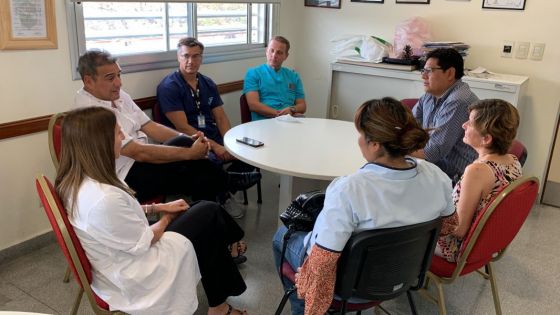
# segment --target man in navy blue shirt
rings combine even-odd
[[[202,75],[198,71],[202,62],[204,46],[196,38],[186,37],[179,41],[177,50],[179,69],[165,77],[157,87],[157,99],[163,114],[162,119],[162,124],[186,134],[193,134],[201,130],[211,142],[211,149],[220,161],[229,161],[234,159],[223,146],[223,135],[232,127],[223,107],[223,103],[215,83],[209,77]]]
[[[161,123],[180,132],[187,134],[194,134],[198,131],[202,131],[210,143],[211,150],[214,154],[209,157],[211,161],[220,165],[224,162],[233,161],[232,165],[228,168],[229,171],[242,172],[254,171],[253,167],[235,159],[224,147],[223,136],[232,127],[223,107],[223,102],[214,81],[198,72],[203,60],[204,45],[196,39],[191,37],[186,37],[179,40],[177,47],[177,54],[179,65],[179,69],[168,75],[161,81],[157,88],[157,97],[160,108],[163,114]],[[232,204],[231,199],[227,197],[225,207],[234,218],[239,218],[244,215],[243,210]]]

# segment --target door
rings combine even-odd
[[[541,203],[553,206],[560,208],[560,130],[559,126],[560,122],[560,117],[557,117],[556,126],[556,132],[551,155],[549,159],[549,163],[541,200]]]

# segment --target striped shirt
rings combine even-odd
[[[425,93],[419,100],[413,109],[413,115],[422,126],[424,128],[433,128],[430,135],[430,139],[424,150],[426,159],[440,167],[450,178],[458,178],[463,174],[465,167],[474,161],[478,154],[468,145],[463,142],[464,132],[461,125],[468,120],[469,115],[468,110],[468,106],[477,101],[478,97],[474,94],[466,83],[459,79],[442,95],[439,99],[429,93]]]

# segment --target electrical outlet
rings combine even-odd
[[[503,42],[501,53],[501,56],[507,58],[511,58],[513,55],[514,48],[515,46],[515,42],[513,41],[507,41],[507,40]]]
[[[518,42],[517,45],[517,50],[515,56],[519,59],[525,59],[528,57],[530,48],[530,43],[528,42]]]
[[[531,52],[530,59],[538,61],[542,60],[543,58],[545,47],[545,43],[534,43]]]
[[[331,108],[331,118],[337,118],[339,114],[339,109],[338,105],[332,105]]]

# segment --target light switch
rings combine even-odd
[[[525,59],[528,57],[530,48],[530,43],[528,42],[518,42],[517,45],[516,58],[521,59]]]
[[[515,42],[513,41],[504,41],[501,52],[501,55],[502,57],[511,58],[513,54],[514,46]]]
[[[545,47],[545,43],[534,43],[532,49],[530,56],[530,59],[538,61],[542,60],[543,58]]]

